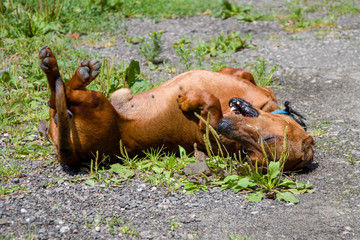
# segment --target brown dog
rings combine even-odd
[[[112,94],[110,101],[104,97],[102,93],[95,91],[86,91],[86,86],[95,79],[99,72],[100,63],[94,60],[82,62],[69,82],[65,85],[61,78],[55,56],[47,46],[41,48],[39,55],[41,60],[40,65],[47,77],[51,91],[50,105],[50,127],[49,134],[54,144],[60,162],[70,166],[75,166],[92,158],[95,152],[112,156],[119,153],[119,141],[122,140],[123,144],[130,155],[138,154],[147,148],[164,146],[169,151],[177,151],[179,145],[183,146],[187,151],[191,151],[195,142],[200,150],[205,150],[203,139],[204,127],[200,120],[193,115],[196,111],[205,118],[209,112],[211,116],[211,125],[216,128],[223,117],[223,112],[231,114],[228,102],[231,97],[240,96],[250,102],[258,108],[269,112],[279,109],[275,96],[270,90],[256,86],[250,73],[239,69],[232,73],[201,71],[192,71],[182,74],[155,88],[133,96],[130,89],[120,89]],[[233,152],[240,150],[240,144],[234,140],[224,139],[225,146]]]

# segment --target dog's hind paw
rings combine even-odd
[[[39,49],[39,51],[40,65],[41,68],[45,73],[58,72],[58,68],[57,61],[54,55],[51,50],[48,46],[44,46]]]

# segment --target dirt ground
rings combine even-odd
[[[2,236],[12,236],[22,239],[34,233],[36,238],[45,239],[228,239],[228,234],[240,235],[248,238],[263,239],[360,239],[360,84],[360,15],[338,18],[336,28],[315,30],[296,33],[286,33],[277,22],[262,22],[242,23],[233,19],[221,20],[205,16],[163,21],[133,19],[123,22],[129,36],[146,36],[149,32],[163,30],[165,42],[162,56],[176,66],[179,61],[171,45],[184,36],[190,39],[205,39],[222,32],[237,31],[244,33],[253,33],[252,42],[257,48],[243,50],[224,60],[225,66],[240,67],[252,62],[258,57],[266,59],[270,65],[278,65],[279,69],[276,73],[276,79],[271,89],[275,92],[280,103],[289,100],[295,108],[306,116],[309,129],[316,141],[316,153],[314,162],[307,171],[297,174],[297,180],[314,184],[315,193],[299,195],[300,203],[295,205],[271,200],[265,200],[259,203],[245,203],[245,194],[236,194],[231,191],[221,191],[217,188],[195,194],[167,193],[162,188],[154,187],[137,179],[131,180],[118,188],[106,188],[105,185],[88,186],[83,183],[77,184],[64,180],[89,175],[83,172],[75,172],[61,165],[45,166],[40,162],[23,162],[30,172],[24,177],[12,180],[26,184],[30,192],[18,195],[8,195],[0,199],[0,232]],[[113,47],[107,48],[84,46],[87,50],[97,52],[102,56],[115,55],[116,61],[135,59],[141,59],[142,69],[146,69],[145,60],[139,53],[136,46],[127,46],[122,38],[117,38]],[[124,223],[134,228],[140,235],[135,236],[118,232],[114,235],[110,233],[108,224],[103,223],[101,219],[110,219],[114,214],[124,219]],[[171,76],[164,72],[151,73],[152,77],[163,81]],[[52,187],[43,187],[50,181]]]

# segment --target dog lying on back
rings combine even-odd
[[[88,162],[96,152],[107,155],[116,159],[115,155],[119,155],[120,151],[119,141],[121,140],[129,155],[141,154],[143,150],[164,146],[167,151],[178,151],[179,144],[191,153],[195,142],[199,151],[205,151],[203,136],[206,126],[194,115],[194,111],[206,119],[210,113],[210,125],[216,129],[220,127],[223,134],[222,141],[230,153],[238,153],[242,146],[248,149],[250,159],[255,161],[254,155],[262,161],[261,154],[251,154],[256,151],[245,141],[240,137],[233,137],[238,135],[245,136],[252,135],[254,141],[261,136],[268,136],[270,126],[274,124],[274,129],[295,128],[299,130],[289,133],[299,147],[294,148],[294,154],[290,155],[286,165],[287,170],[297,169],[306,165],[312,161],[314,141],[304,130],[298,129],[298,124],[287,117],[268,113],[279,109],[275,95],[268,89],[257,86],[251,74],[245,70],[228,68],[215,72],[197,70],[184,73],[155,88],[133,96],[131,90],[124,88],[113,93],[109,100],[101,93],[97,91],[87,91],[86,86],[98,76],[101,63],[95,60],[82,62],[72,78],[65,84],[60,75],[56,59],[49,47],[45,46],[39,50],[40,66],[46,75],[51,93],[49,102],[50,112],[50,120],[49,135],[52,140],[60,162],[70,166],[77,166],[84,162]],[[250,129],[233,121],[229,127],[224,127],[224,121],[232,118],[239,117],[233,106],[229,106],[229,100],[233,97],[240,97],[251,103],[254,109],[259,114],[256,118],[251,116],[252,120],[262,119],[256,123],[257,135]],[[271,133],[279,142],[285,134],[279,130]],[[215,151],[218,145],[212,144]]]

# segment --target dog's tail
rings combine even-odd
[[[76,158],[76,156],[71,138],[71,131],[70,114],[67,108],[66,102],[64,81],[63,83],[61,76],[56,79],[56,107],[58,139],[58,155],[59,153],[58,159],[63,163],[69,166],[74,166],[79,164],[79,159]]]

